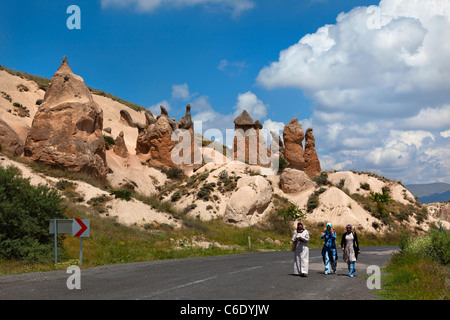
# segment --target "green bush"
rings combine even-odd
[[[368,190],[369,191],[370,189],[370,185],[367,183],[360,183],[360,188],[364,190]]]
[[[74,183],[64,179],[63,180],[59,180],[56,184],[56,188],[61,191],[65,190],[69,188],[73,188],[75,185]]]
[[[318,177],[313,178],[312,180],[317,183],[318,186],[324,186],[331,185],[331,184],[328,179],[328,174],[326,172],[322,172],[320,176]]]
[[[105,149],[108,150],[110,149],[112,145],[115,145],[115,139],[113,137],[105,135],[102,136],[104,136],[105,144]]]
[[[283,217],[284,222],[287,223],[290,221],[295,221],[305,217],[306,216],[302,211],[302,210],[298,208],[295,204],[291,203],[290,204],[287,208],[280,209],[282,210],[277,211],[277,215]]]
[[[57,190],[41,185],[36,187],[31,185],[29,179],[25,179],[21,177],[21,171],[17,168],[11,166],[5,169],[0,166],[0,259],[9,260],[20,260],[30,262],[42,262],[50,260],[53,256],[53,250],[54,240],[53,235],[49,235],[49,220],[65,218],[63,201]]]
[[[289,165],[289,164],[285,159],[285,158],[281,156],[277,159],[279,160],[278,165],[278,172],[276,173],[281,174],[284,170],[284,169],[288,167]]]
[[[128,201],[132,200],[131,199],[131,191],[129,190],[124,190],[120,189],[122,190],[115,190],[111,192],[111,195],[115,195],[113,196],[117,199],[122,199]]]
[[[414,238],[410,238],[403,241],[402,246],[402,252],[408,254],[412,254],[418,257],[425,258],[429,258],[438,262],[444,265],[450,264],[450,231],[446,230],[439,231],[433,230],[427,235],[422,237]]]
[[[310,213],[319,206],[319,194],[316,192],[315,192],[309,196],[307,203],[307,212]]]
[[[450,261],[450,231],[446,230],[432,230],[427,235],[421,236],[414,236],[410,233],[403,236],[400,242],[400,253],[395,254],[384,270],[387,274],[384,278],[383,290],[378,293],[388,300],[448,300],[450,297],[450,293],[448,289],[448,265]]]
[[[197,198],[199,199],[203,199],[204,201],[208,201],[211,193],[214,189],[216,186],[217,185],[213,182],[214,183],[205,183],[198,192],[197,194]]]
[[[171,197],[171,201],[174,202],[175,202],[181,199],[181,196],[179,191],[176,191]]]
[[[166,170],[163,170],[163,174],[164,172],[168,178],[174,180],[183,180],[184,176],[184,172],[182,169],[173,167]]]

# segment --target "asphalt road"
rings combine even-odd
[[[72,275],[64,271],[26,274],[0,277],[0,300],[213,300],[372,300],[378,298],[367,287],[366,270],[369,265],[385,266],[397,247],[363,247],[356,265],[356,278],[347,277],[347,265],[343,262],[341,251],[339,255],[337,274],[325,275],[320,249],[310,249],[309,275],[305,278],[293,275],[293,252],[280,252],[254,253],[226,256],[147,262],[108,266],[81,270],[81,289],[68,289],[67,280]]]

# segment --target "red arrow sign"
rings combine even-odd
[[[78,232],[78,233],[75,234],[74,237],[80,237],[88,228],[83,222],[81,219],[75,219],[75,221],[79,224],[81,228]]]

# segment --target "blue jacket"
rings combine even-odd
[[[337,237],[336,232],[332,232],[327,230],[326,229],[325,234],[321,235],[321,238],[326,240],[324,242],[324,247],[328,248],[332,248],[335,249],[336,247],[336,242],[335,242]]]

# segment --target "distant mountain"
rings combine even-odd
[[[443,201],[450,201],[450,184],[444,183],[432,183],[428,184],[413,184],[405,186],[413,195],[417,197],[420,202],[425,203],[429,203]]]

